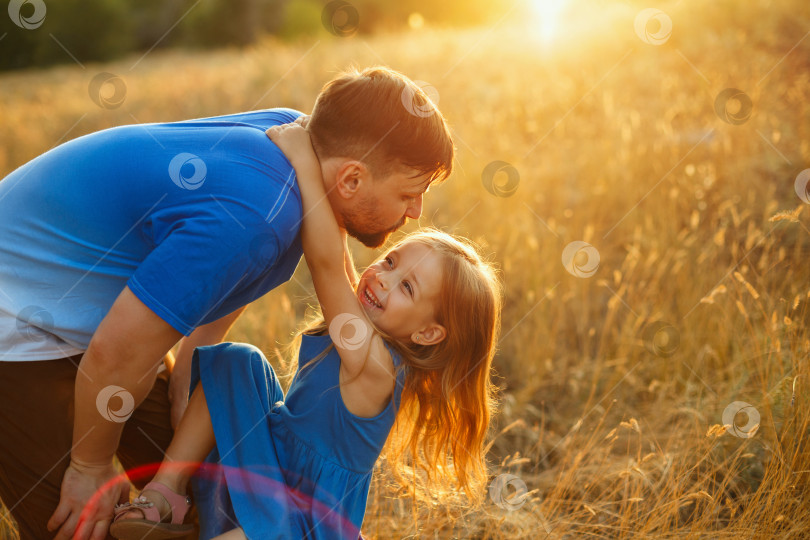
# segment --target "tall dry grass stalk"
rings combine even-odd
[[[644,45],[631,31],[636,8],[616,5],[591,24],[561,36],[551,52],[518,27],[462,31],[446,30],[288,45],[269,41],[248,49],[199,54],[178,52],[152,53],[129,72],[137,56],[105,65],[69,66],[0,76],[0,173],[6,173],[63,140],[118,124],[178,120],[281,105],[308,111],[321,85],[345,65],[383,63],[434,85],[458,142],[457,172],[450,181],[431,190],[421,222],[472,238],[494,253],[506,281],[506,305],[495,375],[504,392],[503,409],[494,426],[490,456],[493,478],[506,472],[520,477],[529,491],[519,508],[509,511],[493,504],[471,513],[459,496],[447,495],[430,509],[396,497],[383,463],[375,476],[363,531],[369,538],[801,538],[810,534],[810,412],[808,305],[810,301],[810,219],[793,191],[793,179],[810,161],[810,111],[808,104],[810,41],[799,43],[808,22],[803,2],[785,1],[779,13],[763,0],[746,4],[685,2],[665,7],[677,30],[665,47]],[[314,299],[304,264],[293,280],[250,307],[229,338],[258,344],[278,366],[281,349]],[[101,110],[87,98],[87,82],[99,70],[122,75],[128,88],[123,107]],[[756,104],[749,122],[738,126],[722,123],[713,110],[714,97],[725,87],[743,88]],[[563,247],[579,239],[597,248],[601,262],[593,278],[575,278],[560,264]],[[513,197],[495,197],[482,187],[481,172],[493,160],[509,161],[520,173],[520,185]],[[733,437],[723,425],[723,411],[735,400],[753,404],[761,419],[752,437]],[[369,263],[373,254],[357,249],[357,264]]]

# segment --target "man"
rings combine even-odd
[[[19,523],[22,539],[105,538],[114,504],[127,498],[130,484],[117,481],[112,459],[116,452],[126,469],[159,461],[188,398],[190,356],[195,346],[220,342],[246,305],[290,278],[302,254],[298,232],[302,216],[299,191],[289,162],[263,132],[270,126],[293,121],[302,114],[287,108],[172,123],[124,126],[87,135],[54,148],[11,173],[0,184],[0,497]],[[380,246],[391,232],[421,215],[422,195],[432,182],[445,179],[452,171],[453,145],[445,121],[414,82],[384,67],[342,74],[325,86],[315,103],[308,127],[320,160],[329,200],[342,228],[369,247]],[[174,361],[169,350],[180,342],[170,379],[158,367]],[[140,487],[149,478],[133,479]],[[99,489],[112,480],[114,489]]]

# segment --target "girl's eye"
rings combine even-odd
[[[393,268],[393,261],[391,257],[390,256],[386,256],[384,260],[384,261],[388,263],[391,268]]]
[[[403,281],[403,284],[406,289],[411,296],[413,297],[413,293],[412,288],[409,282],[405,281]]]

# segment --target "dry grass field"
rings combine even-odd
[[[505,483],[481,510],[469,511],[456,493],[438,494],[435,508],[398,498],[382,463],[373,483],[363,529],[368,538],[810,538],[810,263],[810,210],[794,188],[797,175],[810,166],[810,11],[801,0],[659,4],[672,21],[672,35],[660,46],[643,41],[634,30],[634,18],[645,5],[597,3],[544,40],[538,21],[509,22],[471,30],[423,28],[403,33],[282,43],[270,39],[245,50],[151,52],[106,64],[69,65],[0,75],[0,176],[63,141],[114,125],[178,120],[284,105],[308,112],[322,84],[347,65],[385,64],[432,85],[454,133],[458,158],[452,179],[430,190],[419,226],[431,225],[478,241],[502,270],[506,297],[495,377],[502,391],[489,454],[493,481]],[[280,369],[280,354],[314,299],[305,264],[300,265],[293,280],[251,306],[228,338],[257,344]],[[100,108],[88,95],[88,82],[101,71],[115,74],[125,82],[126,98],[118,108]],[[374,254],[354,244],[357,265],[369,264]],[[506,162],[494,176],[487,166],[496,160]],[[739,89],[735,99],[723,100],[727,88]]]

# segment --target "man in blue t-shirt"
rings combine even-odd
[[[128,482],[99,490],[116,475],[111,458],[116,454],[127,469],[159,461],[188,398],[191,353],[195,347],[220,342],[246,305],[290,278],[302,254],[299,232],[302,216],[300,196],[291,164],[263,132],[271,126],[291,122],[303,114],[291,109],[272,109],[172,123],[122,126],[87,135],[58,146],[12,172],[0,182],[0,468],[0,496],[18,522],[22,539],[51,537],[104,538],[115,505],[128,491]],[[319,95],[307,124],[321,165],[330,204],[346,233],[375,248],[408,219],[421,215],[422,195],[432,182],[444,180],[452,171],[453,146],[445,120],[416,85],[401,74],[382,67],[343,74],[326,85]],[[356,276],[347,250],[347,272]],[[180,342],[176,360],[169,350]],[[148,477],[131,478],[140,487]]]

